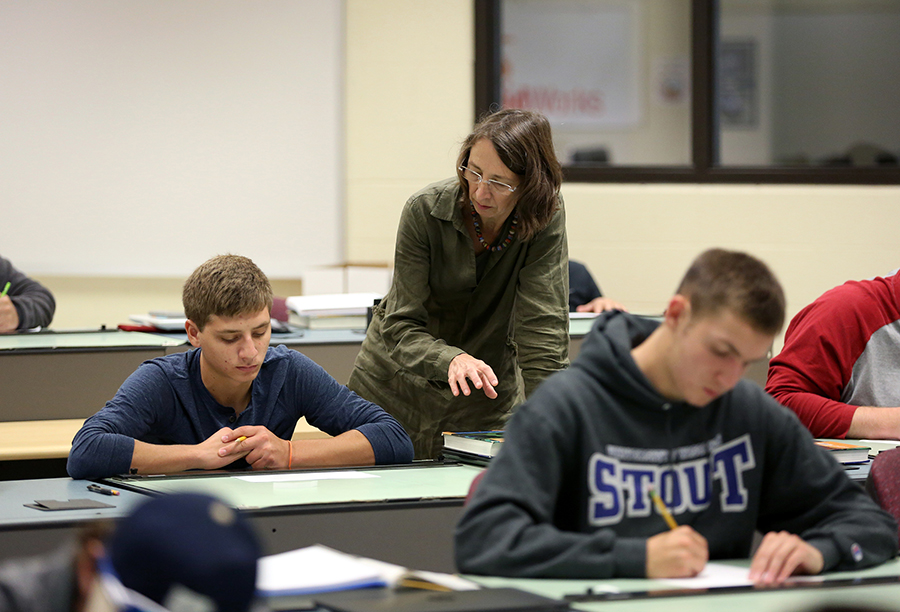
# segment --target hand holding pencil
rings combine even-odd
[[[7,294],[11,286],[11,282],[7,281],[0,292],[0,333],[11,332],[17,329],[19,322],[18,312]]]
[[[679,526],[659,495],[651,487],[648,492],[652,501],[668,527],[668,530],[647,539],[646,546],[646,574],[648,578],[668,578],[697,576],[705,566],[708,559],[708,544],[705,538],[687,525]]]

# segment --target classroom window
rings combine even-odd
[[[801,166],[897,166],[900,153],[900,114],[897,107],[900,94],[900,2],[877,0],[782,0],[778,2],[755,0],[722,0],[717,59],[719,159],[721,165]]]
[[[900,184],[900,113],[896,112],[900,82],[900,0],[476,0],[476,113],[500,106],[534,108],[545,113],[553,124],[555,144],[568,181],[867,183]]]

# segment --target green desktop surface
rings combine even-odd
[[[569,332],[570,336],[584,336],[589,332],[596,319],[595,316],[591,318],[570,318],[569,325]]]
[[[169,347],[184,344],[184,339],[168,337],[150,333],[136,332],[128,332],[117,330],[103,330],[101,331],[48,331],[0,335],[0,351],[9,350],[89,349],[140,347]]]
[[[72,348],[95,349],[129,347],[168,347],[186,344],[187,340],[185,333],[152,333],[103,329],[99,330],[46,330],[30,333],[0,334],[0,351],[13,350],[58,349]],[[366,334],[361,330],[310,330],[295,328],[288,333],[273,333],[272,344],[310,344],[325,343],[329,344],[360,343]],[[569,328],[570,335],[581,336],[587,334],[594,322],[596,317],[588,318],[571,318]]]
[[[569,326],[569,333],[570,337],[581,337],[587,335],[591,330],[599,315],[582,313],[570,313]],[[637,315],[643,318],[650,319],[658,322],[662,322],[664,316],[660,315]]]
[[[555,579],[516,579],[496,577],[468,576],[486,587],[512,587],[530,591],[547,597],[568,599],[574,608],[589,611],[598,610],[656,612],[712,612],[763,611],[770,612],[807,610],[815,606],[832,605],[883,606],[887,609],[897,610],[900,599],[900,560],[894,559],[876,567],[853,572],[836,572],[814,577],[805,577],[793,584],[775,588],[734,587],[728,588],[702,588],[694,589],[674,586],[664,581],[644,579],[573,580]],[[749,568],[749,560],[716,562]]]
[[[472,481],[482,468],[459,464],[429,464],[422,465],[396,466],[272,472],[243,472],[134,477],[123,476],[106,479],[106,483],[134,491],[152,494],[166,494],[191,491],[207,493],[220,498],[233,507],[245,510],[275,508],[284,506],[413,501],[437,499],[464,498]]]

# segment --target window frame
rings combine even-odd
[[[691,0],[691,146],[692,164],[684,166],[653,166],[590,164],[563,167],[565,180],[571,182],[628,183],[734,183],[900,185],[900,166],[889,167],[781,166],[774,167],[744,166],[714,166],[717,153],[716,132],[714,128],[714,51],[716,34],[718,0]],[[475,119],[500,106],[500,38],[501,0],[474,0],[475,66]]]

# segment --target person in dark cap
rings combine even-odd
[[[0,612],[94,612],[98,610],[135,610],[149,612],[246,612],[254,602],[257,562],[260,552],[258,541],[249,524],[235,511],[214,498],[199,494],[176,494],[151,499],[137,507],[129,516],[121,521],[109,537],[93,529],[84,532],[78,542],[50,555],[9,563],[0,568]]]
[[[240,612],[247,610],[255,592],[257,559],[260,555],[259,545],[251,528],[237,512],[215,499],[201,494],[181,494],[156,498],[140,506],[114,531],[109,544],[109,559],[112,568],[125,587],[138,592],[171,609],[166,603],[175,599],[206,601],[215,607],[194,607],[220,612]]]

